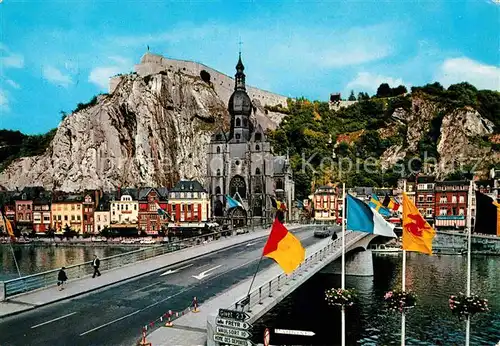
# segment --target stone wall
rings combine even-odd
[[[329,109],[331,110],[338,111],[339,109],[348,107],[358,102],[359,101],[346,101],[342,100],[340,101],[336,101],[334,102],[330,101],[329,104]]]
[[[140,64],[135,65],[135,72],[142,77],[148,75],[155,74],[165,70],[175,72],[179,71],[186,74],[198,77],[200,76],[200,72],[204,70],[210,74],[210,80],[218,96],[227,104],[230,97],[234,89],[234,79],[214,69],[200,63],[191,61],[171,59],[156,54],[146,53],[142,58]],[[274,106],[280,104],[284,107],[287,107],[287,97],[252,87],[247,85],[247,92],[252,100],[257,100],[263,105]],[[110,92],[112,92],[112,84],[110,80]]]

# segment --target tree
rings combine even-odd
[[[407,89],[404,85],[400,85],[397,87],[392,89],[392,96],[398,96],[407,93]]]
[[[367,100],[371,99],[369,98],[371,97],[367,94],[369,93],[364,92],[360,92],[359,94],[358,92],[358,101]]]
[[[355,98],[354,92],[352,89],[350,95],[348,99],[350,101],[356,101],[356,96]]]
[[[102,230],[99,233],[100,236],[107,238],[110,236],[110,231],[108,226],[104,226]]]
[[[388,83],[381,83],[377,90],[376,97],[379,98],[384,98],[392,96],[392,90]]]
[[[78,234],[73,230],[72,229],[67,223],[64,228],[63,234],[64,236],[70,238],[68,237],[72,237]]]

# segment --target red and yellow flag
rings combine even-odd
[[[403,194],[403,233],[402,237],[403,239],[402,246],[403,250],[425,253],[431,255],[432,253],[432,243],[436,232],[423,217],[413,203],[404,192]]]
[[[305,258],[305,250],[302,246],[301,242],[291,233],[286,228],[276,217],[272,226],[271,232],[263,251],[263,256],[271,258],[277,262],[286,274],[289,274],[293,272]]]
[[[6,230],[10,237],[12,241],[15,241],[16,238],[15,237],[12,226],[10,222],[6,216],[2,213],[0,212],[1,213],[0,217],[5,230]]]

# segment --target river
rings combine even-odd
[[[448,296],[466,290],[466,256],[441,255],[430,256],[414,253],[407,253],[407,274],[406,287],[417,294],[417,306],[408,313],[406,319],[406,345],[465,345],[465,322],[460,322],[448,309]],[[257,322],[253,328],[253,341],[262,344],[264,327],[268,327],[271,331],[275,328],[313,331],[315,336],[291,337],[276,335],[272,331],[270,345],[339,345],[341,338],[341,326],[340,311],[334,307],[327,306],[324,293],[327,288],[340,287],[340,276],[320,272],[294,292]],[[374,263],[374,277],[346,276],[346,287],[357,289],[359,296],[359,304],[346,312],[346,345],[400,345],[401,318],[399,314],[392,314],[384,311],[383,296],[388,290],[401,289],[402,255],[378,255],[373,255]],[[496,345],[500,340],[500,256],[472,256],[472,291],[480,296],[489,300],[490,312],[474,316],[471,323],[471,345]]]
[[[30,245],[13,245],[13,249],[22,275],[28,275],[75,264],[81,263],[92,260],[95,253],[100,259],[102,258],[130,251],[137,249],[137,247],[103,246],[52,246]],[[0,245],[0,281],[17,278],[18,276],[10,245]]]

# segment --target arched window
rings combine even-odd
[[[214,215],[217,216],[224,216],[224,211],[223,204],[220,200],[216,200],[214,204]]]
[[[262,208],[263,206],[263,202],[261,198],[262,197],[256,197],[253,202],[253,216],[262,216],[263,214]]]
[[[220,152],[220,148],[218,145],[216,150],[217,154],[221,153]]]
[[[218,185],[215,190],[215,194],[217,194],[217,195],[221,194],[221,189]]]
[[[236,175],[231,179],[230,186],[230,196],[233,197],[238,191],[238,193],[244,200],[246,197],[246,184],[244,180],[241,176]]]
[[[240,135],[238,132],[235,136],[236,139],[239,140],[241,136]]]
[[[261,173],[260,168],[257,167],[255,171],[256,176],[257,175],[260,175]]]
[[[217,174],[216,172],[217,176],[219,176],[221,175],[221,170],[219,169],[217,169]]]
[[[276,184],[276,190],[283,190],[284,188],[283,180],[281,179],[277,179]]]
[[[235,125],[236,127],[240,127],[241,126],[241,122],[240,118],[236,118]]]
[[[258,145],[256,145],[255,148],[256,151],[259,151],[260,150],[260,146]]]

